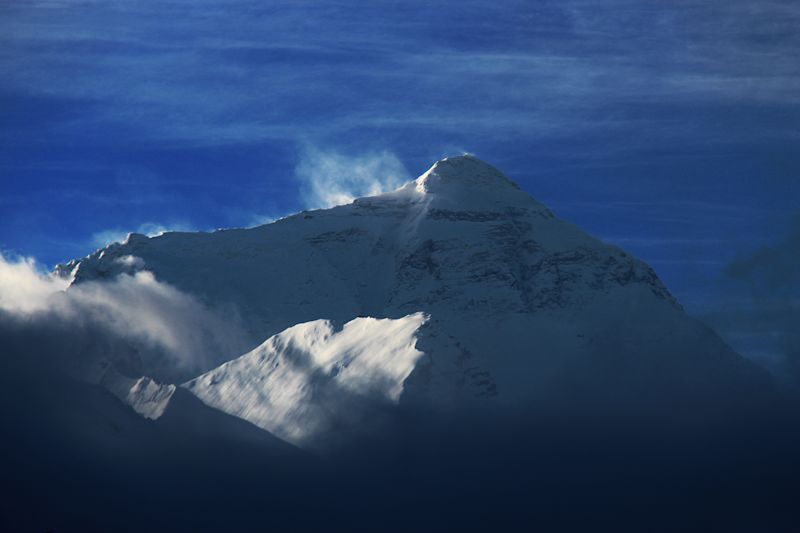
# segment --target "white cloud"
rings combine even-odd
[[[301,193],[303,201],[308,208],[323,208],[350,203],[356,198],[378,194],[397,188],[409,179],[407,170],[395,155],[386,151],[350,156],[330,151],[324,151],[312,148],[306,150],[295,171],[296,178],[301,182]]]
[[[125,255],[117,258],[114,262],[119,264],[125,267],[135,270],[140,270],[144,268],[145,264],[144,260],[142,258],[131,255]]]
[[[30,258],[21,258],[16,261],[9,261],[0,254],[0,310],[16,314],[30,314],[48,309],[48,301],[52,295],[66,289],[70,281],[53,275],[41,273],[35,261]]]
[[[224,317],[209,309],[196,299],[166,283],[160,282],[148,271],[119,275],[110,281],[81,283],[68,288],[69,280],[38,272],[35,261],[26,258],[10,261],[0,255],[0,309],[5,315],[25,319],[26,323],[58,324],[70,326],[66,330],[98,328],[128,346],[135,345],[136,362],[152,374],[164,376],[192,376],[219,364],[226,354],[243,353],[248,348],[246,335],[238,324],[235,314]],[[99,352],[86,355],[114,358],[114,350],[89,338],[89,345],[99,345]],[[142,267],[140,258],[131,257],[127,260]]]

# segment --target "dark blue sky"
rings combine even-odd
[[[709,307],[725,267],[736,258],[784,238],[800,197],[800,4],[793,0],[648,2],[640,0],[505,2],[460,2],[142,1],[12,0],[0,4],[0,250],[32,257],[47,265],[86,254],[113,236],[126,232],[244,226],[315,204],[308,185],[326,170],[336,178],[348,164],[397,177],[416,177],[439,157],[468,151],[502,169],[527,191],[591,233],[621,245],[650,263],[689,310],[700,312]]]

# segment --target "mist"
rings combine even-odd
[[[768,368],[787,389],[796,395],[800,386],[800,215],[795,214],[777,234],[774,242],[741,255],[726,265],[713,305],[716,310],[707,314],[703,318],[714,327],[741,353]]]

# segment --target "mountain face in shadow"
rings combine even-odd
[[[768,375],[730,349],[712,330],[688,316],[647,264],[561,220],[493,167],[470,156],[447,158],[398,190],[330,209],[303,212],[264,226],[207,233],[169,233],[151,239],[139,234],[57,269],[74,282],[62,297],[146,273],[146,283],[237,321],[240,339],[184,366],[167,366],[149,346],[119,332],[127,323],[85,320],[66,323],[53,313],[26,319],[0,314],[0,333],[6,366],[0,374],[0,403],[3,407],[5,474],[1,529],[11,531],[471,531],[537,529],[565,531],[794,531],[798,520],[794,497],[799,479],[797,408],[777,392]],[[203,319],[195,334],[202,341],[213,321]],[[199,343],[184,348],[187,359]]]

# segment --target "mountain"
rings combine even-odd
[[[137,234],[57,269],[79,284],[143,270],[214,308],[241,318],[253,350],[246,354],[222,352],[198,375],[182,375],[186,389],[210,405],[295,441],[307,427],[336,425],[353,400],[352,390],[362,406],[375,399],[355,385],[366,377],[391,376],[380,398],[442,411],[467,406],[557,413],[569,408],[587,412],[673,413],[681,416],[729,405],[756,403],[769,396],[771,384],[764,373],[730,349],[713,331],[686,314],[650,267],[616,246],[608,245],[558,217],[495,168],[469,155],[440,160],[421,176],[397,190],[329,209],[302,212],[256,228],[194,233],[173,232],[150,238]],[[341,352],[332,354],[324,344],[334,338],[349,339],[353,327],[370,324],[366,337],[341,343]],[[401,350],[392,349],[392,327],[402,327]],[[274,365],[290,365],[291,373],[273,371]],[[146,382],[138,382],[137,399]]]

